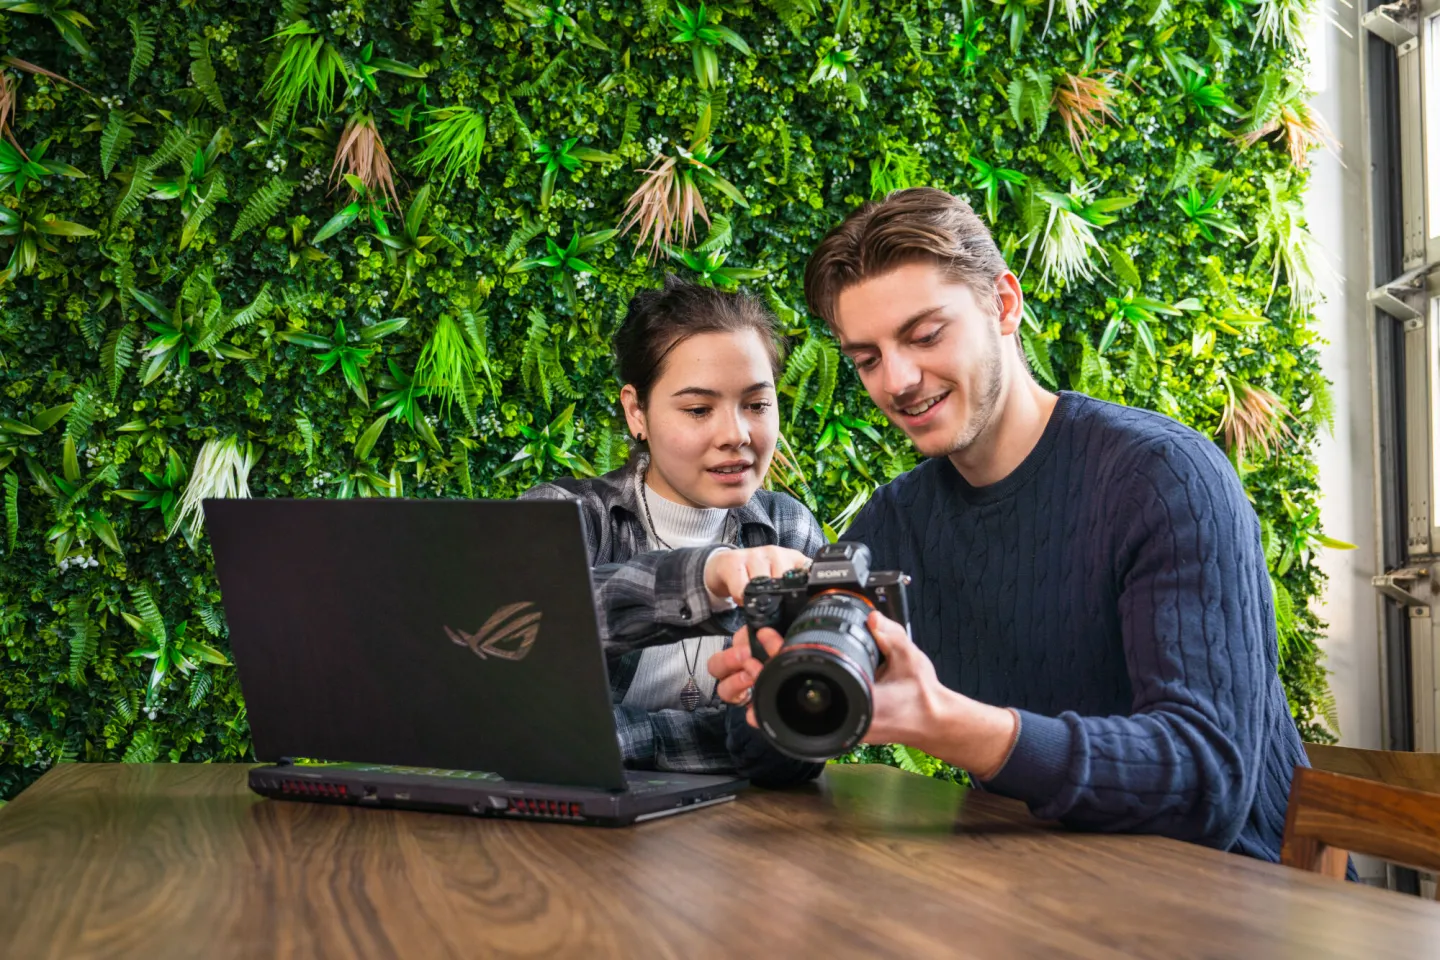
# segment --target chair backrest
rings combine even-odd
[[[1440,794],[1309,768],[1297,767],[1290,792],[1281,862],[1292,867],[1344,878],[1347,851],[1359,852],[1420,869],[1440,872]]]
[[[1360,749],[1331,745],[1306,743],[1305,748],[1312,768],[1414,789],[1440,793],[1440,753],[1417,753]]]

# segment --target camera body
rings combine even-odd
[[[870,550],[862,544],[842,541],[821,547],[808,571],[794,570],[779,578],[757,578],[747,585],[743,609],[753,656],[765,664],[756,682],[752,700],[761,731],[778,750],[795,758],[818,761],[846,753],[860,741],[870,724],[874,675],[884,661],[865,622],[874,609],[903,626],[908,626],[907,575],[897,571],[870,571]],[[784,645],[774,657],[768,657],[756,634],[764,627],[774,628],[784,636]]]

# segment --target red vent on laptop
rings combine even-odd
[[[516,816],[552,819],[581,819],[581,804],[551,800],[527,798],[510,798],[506,810],[508,814]]]
[[[293,797],[342,800],[347,799],[349,795],[348,785],[316,781],[285,778],[280,781],[281,794]]]

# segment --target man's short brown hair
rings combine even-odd
[[[808,262],[805,278],[805,294],[810,311],[834,326],[837,299],[846,288],[910,263],[929,262],[940,268],[949,280],[968,285],[983,303],[994,289],[994,281],[1009,268],[986,226],[963,199],[941,190],[921,187],[894,192],[880,202],[868,202],[853,212],[826,236]]]

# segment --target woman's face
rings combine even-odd
[[[735,507],[747,502],[766,476],[778,437],[779,421],[774,375],[761,335],[756,331],[704,333],[689,337],[670,349],[643,409],[634,388],[626,384],[621,397],[630,431],[647,439],[652,463],[646,481],[656,492],[676,502],[699,507]]]

